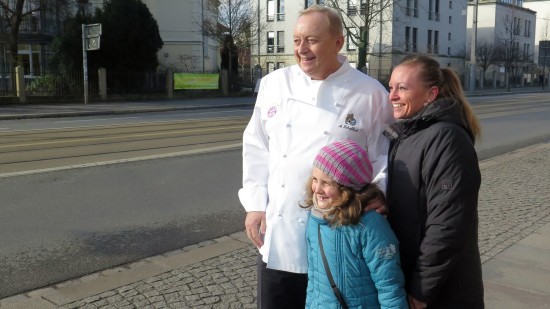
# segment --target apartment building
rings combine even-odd
[[[546,65],[548,68],[550,65],[550,0],[524,0],[523,7],[524,7],[536,12],[535,46],[534,51],[534,61],[540,66]]]
[[[209,72],[218,70],[220,61],[218,43],[210,38],[203,35],[200,26],[205,19],[216,20],[217,16],[208,10],[208,0],[143,0],[158,23],[160,34],[164,44],[163,48],[158,53],[158,59],[161,66],[183,71],[194,72]]]
[[[69,0],[59,0],[51,3],[43,2],[42,5],[47,4],[47,6],[39,7],[37,2],[25,1],[23,9],[24,15],[19,28],[18,45],[18,62],[23,66],[26,78],[40,75],[44,68],[47,67],[47,63],[51,55],[51,45],[55,36],[60,32],[64,18],[69,15],[73,6]],[[0,74],[5,74],[9,75],[11,68],[11,56],[8,43],[11,37],[9,19],[12,15],[11,10],[16,4],[12,1],[5,2],[11,8],[5,10],[0,6]]]
[[[512,74],[512,81],[516,83],[530,82],[533,77],[533,63],[535,47],[535,38],[536,12],[522,6],[523,0],[479,0],[477,6],[477,38],[476,42],[477,46],[487,44],[494,47],[505,46],[510,51],[517,53],[517,57]],[[504,63],[489,66],[485,76],[488,80],[495,78],[503,81],[504,75]],[[473,0],[468,8],[468,42],[471,42],[473,27],[473,13],[476,6]]]
[[[370,21],[369,42],[366,70],[368,74],[380,80],[387,79],[393,67],[406,55],[413,53],[427,53],[434,57],[444,66],[451,67],[461,75],[464,70],[464,61],[466,42],[466,22],[467,0],[399,0],[391,1],[379,0],[374,7],[383,7]],[[265,32],[260,34],[256,44],[252,48],[252,64],[260,64],[268,73],[278,68],[294,64],[293,47],[293,27],[300,11],[316,2],[330,6],[329,1],[302,0],[298,1],[270,0],[255,0],[255,6],[260,15],[261,23],[265,23]],[[346,56],[353,67],[358,63],[358,48],[350,37],[361,32],[360,27],[355,25],[364,23],[367,4],[371,10],[373,1],[359,0],[339,0],[338,7],[342,13],[346,29],[346,43],[340,53]]]

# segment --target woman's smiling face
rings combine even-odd
[[[419,67],[415,65],[402,65],[396,67],[392,73],[389,84],[389,98],[392,105],[395,119],[405,119],[413,117],[416,114],[423,108],[425,104],[433,100],[432,96],[433,92],[422,81],[419,77]]]

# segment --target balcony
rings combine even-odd
[[[285,51],[285,46],[283,45],[277,45],[277,53],[284,53]]]
[[[275,46],[273,45],[267,45],[267,53],[274,53],[275,49]]]

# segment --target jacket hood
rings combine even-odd
[[[464,128],[472,140],[474,139],[473,134],[467,123],[464,111],[458,101],[452,98],[445,98],[432,102],[434,103],[429,104],[419,111],[416,115],[411,118],[402,120],[397,122],[396,126],[399,132],[406,137],[424,129],[437,122],[450,122]]]

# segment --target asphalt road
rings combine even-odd
[[[27,122],[33,128],[25,128],[24,122],[3,122],[0,137],[0,158],[11,157],[13,162],[2,161],[1,168],[13,167],[0,175],[0,214],[0,298],[108,268],[242,230],[244,214],[236,196],[241,176],[240,148],[232,146],[240,139],[244,122],[240,122],[226,132],[220,129],[225,120],[209,115],[202,120],[200,126],[192,120],[182,119],[180,114],[168,112],[127,117],[95,117],[67,119],[61,125],[54,119],[42,122]],[[534,94],[475,98],[471,100],[483,126],[483,139],[477,147],[481,159],[537,142],[550,140],[550,103],[548,98]],[[142,154],[143,148],[150,149],[147,160],[134,159]],[[47,153],[55,153],[59,160],[41,160]],[[66,164],[78,165],[82,168],[63,169]],[[48,172],[33,173],[37,169],[54,168]],[[166,137],[161,148],[158,143],[161,135]],[[32,165],[47,161],[59,164]],[[208,138],[216,141],[215,146],[209,145]],[[23,157],[28,163],[15,162]],[[158,136],[145,136],[156,131]]]

